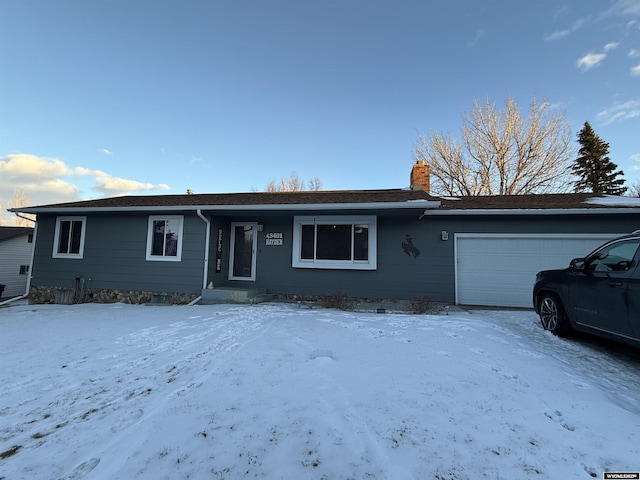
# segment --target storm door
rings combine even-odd
[[[243,223],[239,222],[231,224],[231,236],[230,240],[231,244],[229,274],[229,279],[236,280],[240,280],[255,281],[255,276],[256,257],[255,255],[257,244],[257,223]]]

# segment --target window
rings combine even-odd
[[[148,227],[147,250],[146,259],[156,261],[181,261],[183,220],[183,216],[150,216]]]
[[[20,275],[24,275],[28,274],[29,270],[29,265],[20,265],[19,272]]]
[[[75,258],[79,259],[83,258],[85,234],[86,217],[57,217],[56,221],[54,245],[53,258]]]
[[[588,259],[588,265],[590,269],[597,271],[609,272],[613,271],[624,272],[628,270],[634,265],[633,260],[640,244],[639,240],[628,240],[630,241],[619,242],[608,246],[600,250]]]
[[[371,270],[376,269],[376,247],[377,229],[375,216],[321,216],[317,217],[299,216],[294,219],[292,266],[302,268],[352,269]]]

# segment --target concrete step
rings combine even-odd
[[[271,300],[272,296],[263,289],[228,288],[221,287],[222,288],[203,289],[201,295],[201,299],[198,304],[238,303],[245,304],[249,304],[258,303]]]

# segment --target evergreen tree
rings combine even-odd
[[[621,178],[624,174],[622,170],[614,171],[619,167],[609,159],[609,144],[603,141],[594,131],[589,122],[585,122],[584,126],[578,134],[578,142],[580,146],[577,157],[571,167],[573,173],[580,178],[574,182],[574,192],[590,192],[599,194],[622,195],[628,190],[624,185],[625,179]]]

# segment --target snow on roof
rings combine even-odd
[[[640,197],[629,197],[608,195],[604,195],[599,197],[592,197],[586,200],[585,203],[593,205],[608,206],[640,207]]]

